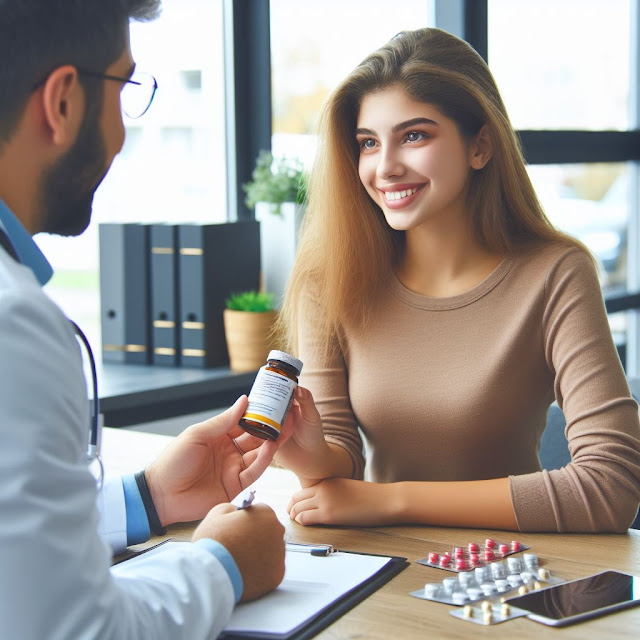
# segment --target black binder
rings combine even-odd
[[[149,362],[150,333],[149,328],[149,290],[148,247],[149,229],[148,225],[136,223],[100,223],[99,228],[99,248],[102,348],[103,361],[112,362],[145,364]]]
[[[183,366],[208,367],[227,366],[229,362],[224,332],[223,315],[226,300],[231,293],[259,289],[260,273],[260,248],[259,225],[257,221],[214,224],[183,224],[178,226],[179,263],[180,361]]]
[[[153,364],[174,366],[179,363],[179,341],[178,320],[179,316],[178,295],[177,226],[169,224],[152,224],[150,228],[150,278],[152,351],[151,360]]]

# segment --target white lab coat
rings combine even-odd
[[[88,439],[89,409],[80,351],[71,326],[60,310],[42,291],[30,268],[17,263],[0,247],[0,639],[5,640],[65,640],[81,638],[137,639],[148,638],[215,638],[229,620],[234,604],[233,586],[225,569],[212,553],[197,544],[181,550],[167,550],[145,560],[110,568],[111,551],[97,533],[99,524],[95,482],[83,461]],[[115,546],[122,546],[126,529],[123,495],[116,482],[103,496],[104,527]]]

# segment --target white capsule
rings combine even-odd
[[[479,588],[473,587],[471,587],[467,589],[467,594],[471,600],[476,600],[483,596],[482,590]]]
[[[511,574],[513,575],[508,575],[506,579],[512,587],[515,587],[521,584],[521,579],[519,575],[520,574]]]
[[[489,571],[488,567],[478,567],[474,570],[475,576],[479,583],[486,582],[489,578]]]
[[[503,593],[510,590],[512,588],[508,581],[505,579],[499,579],[495,581],[495,584],[497,588],[500,593]]]
[[[522,563],[520,557],[511,557],[507,558],[507,567],[511,573],[520,573],[522,570]]]
[[[505,568],[503,562],[495,562],[490,565],[492,575],[494,579],[500,578],[504,578],[506,574]]]
[[[442,580],[442,584],[443,588],[446,593],[451,593],[454,589],[454,588],[458,586],[458,582],[457,578],[446,578]]]
[[[524,571],[520,573],[520,575],[522,580],[525,584],[529,582],[532,578],[533,576],[532,572]]]
[[[473,574],[469,572],[460,572],[458,575],[458,580],[460,584],[463,588],[466,588],[474,578]]]

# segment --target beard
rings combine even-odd
[[[90,223],[94,193],[106,174],[106,149],[99,125],[101,100],[92,100],[93,105],[87,103],[87,109],[76,140],[70,150],[45,172],[43,179],[41,193],[42,210],[44,214],[40,231],[63,236],[76,236],[82,234]]]

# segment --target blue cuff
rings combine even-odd
[[[127,546],[141,543],[150,539],[150,528],[146,512],[134,475],[122,475],[122,481],[124,493],[126,513]]]
[[[242,595],[243,589],[243,581],[241,575],[234,559],[225,547],[215,540],[207,538],[203,538],[193,543],[205,548],[215,556],[222,565],[228,574],[234,589],[235,598],[235,602],[238,603]]]

